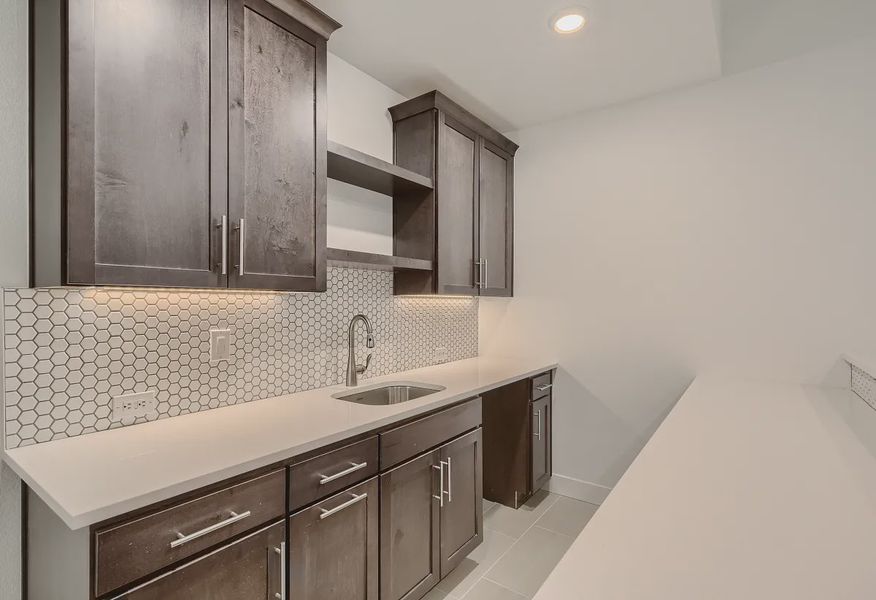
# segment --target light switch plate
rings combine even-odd
[[[230,361],[231,345],[231,333],[229,329],[223,329],[219,330],[210,330],[210,361],[214,363],[224,361]]]
[[[157,415],[158,404],[155,391],[148,391],[146,392],[136,393],[119,396],[113,398],[112,409],[112,420],[117,422],[119,421]]]

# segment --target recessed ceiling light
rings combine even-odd
[[[587,18],[584,9],[578,8],[573,8],[562,11],[554,16],[551,22],[552,29],[556,32],[562,34],[569,34],[577,32],[584,28],[587,23]]]

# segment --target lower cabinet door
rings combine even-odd
[[[378,600],[379,563],[378,552],[379,487],[377,478],[373,478],[290,516],[290,547],[289,555],[291,600]]]
[[[444,501],[441,510],[441,575],[443,579],[454,568],[476,547],[483,541],[483,521],[482,430],[480,428],[447,444],[440,449],[441,470],[444,480],[443,485]]]
[[[421,456],[380,475],[380,520],[381,536],[380,555],[381,573],[381,600],[419,600],[440,580],[440,524],[439,481],[441,473],[439,450]]]
[[[531,422],[532,428],[531,477],[533,493],[543,487],[551,477],[552,471],[551,440],[552,407],[551,396],[549,395],[532,402]]]
[[[241,539],[203,557],[182,566],[121,596],[126,600],[264,600],[268,598],[283,597],[284,589],[282,564],[285,551],[285,524],[280,522]]]

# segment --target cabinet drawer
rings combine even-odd
[[[99,596],[140,579],[176,562],[283,515],[285,507],[285,471],[279,470],[136,519],[95,532],[95,595]]]
[[[533,401],[551,394],[552,384],[552,372],[547,372],[532,378],[532,393],[531,397]]]
[[[381,468],[385,469],[411,458],[422,452],[429,450],[481,425],[482,421],[482,403],[480,397],[474,399],[434,414],[380,434],[380,454]]]
[[[289,480],[290,512],[375,475],[378,471],[378,437],[374,436],[365,440],[340,448],[291,466]]]

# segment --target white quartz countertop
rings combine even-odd
[[[876,412],[848,390],[777,384],[696,379],[535,596],[536,600],[586,599],[591,600],[792,600],[854,600],[876,598]]]
[[[341,385],[247,403],[6,451],[5,462],[74,530],[196,489],[452,403],[517,380],[557,367],[550,361],[475,358],[359,381],[362,387],[386,381],[409,381],[446,386],[444,391],[396,405],[367,406],[331,398],[331,394],[348,389]]]

